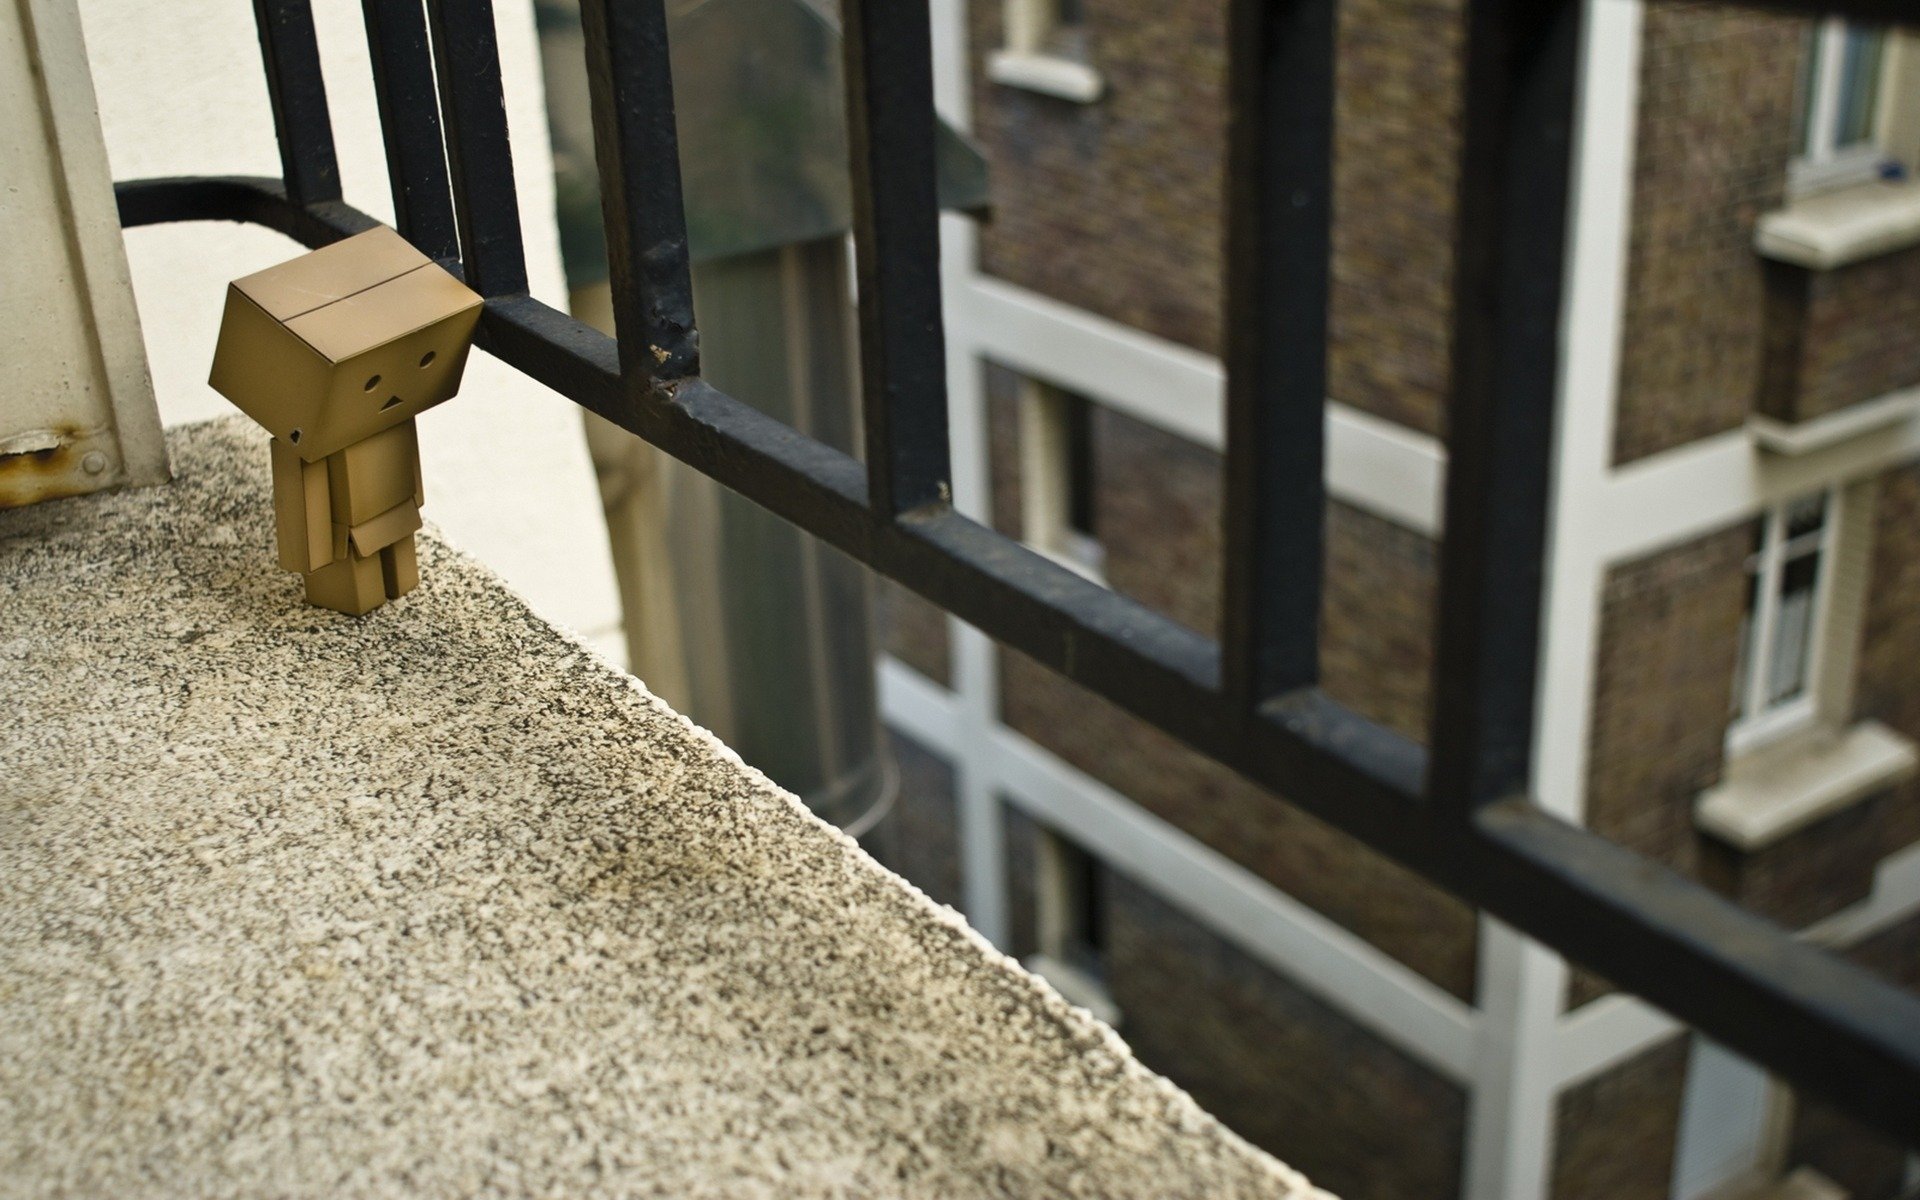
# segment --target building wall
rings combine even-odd
[[[1916,681],[1915,664],[1920,662],[1920,464],[1910,464],[1882,474],[1875,509],[1874,548],[1854,703],[1857,718],[1878,720],[1904,737],[1920,742],[1920,682]],[[1920,779],[1901,784],[1887,804],[1876,856],[1881,857],[1920,840]]]
[[[1335,399],[1430,435],[1442,432],[1444,399],[1450,360],[1448,324],[1452,278],[1452,229],[1456,191],[1463,21],[1461,0],[1350,0],[1339,5],[1332,286],[1330,309],[1330,393]]]
[[[932,900],[958,909],[963,908],[956,791],[952,765],[904,735],[889,731],[887,748],[899,773],[899,791],[893,808],[861,840],[861,844],[873,857],[923,890]]]
[[[1084,5],[1090,58],[1108,88],[1098,104],[1079,105],[995,84],[984,75],[984,54],[1001,43],[1001,4],[970,4],[975,134],[992,163],[994,218],[980,236],[983,271],[1163,338],[1216,354],[1220,348],[1225,69],[1224,0],[1164,5],[1141,0],[1101,0]],[[1447,368],[1459,67],[1461,0],[1356,0],[1339,8],[1329,391],[1338,400],[1426,433],[1439,433]]]
[[[1633,208],[1614,458],[1624,463],[1741,425],[1758,394],[1762,348],[1762,265],[1752,246],[1757,217],[1783,203],[1786,165],[1795,151],[1794,121],[1804,21],[1721,6],[1659,1],[1646,5],[1632,202]]]
[[[1220,0],[1165,5],[1139,0],[1101,0],[1084,6],[1091,53],[1108,86],[1098,104],[1084,106],[990,83],[983,70],[985,52],[1003,44],[1001,3],[970,3],[975,105],[973,131],[992,163],[993,219],[980,236],[980,259],[985,271],[1142,330],[1213,353],[1219,344],[1222,146],[1224,134],[1225,6]]]
[[[1768,414],[1791,420],[1808,420],[1920,383],[1920,340],[1909,335],[1920,321],[1920,247],[1864,260],[1826,272],[1770,263],[1767,272],[1767,359],[1760,406]]]
[[[1687,1064],[1688,1039],[1677,1037],[1562,1092],[1556,1104],[1557,1134],[1549,1194],[1553,1200],[1668,1200]]]

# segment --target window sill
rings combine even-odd
[[[1783,1177],[1758,1183],[1739,1184],[1710,1193],[1710,1200],[1848,1200],[1849,1193],[1826,1176],[1811,1168],[1802,1167]]]
[[[1044,979],[1069,1003],[1087,1011],[1109,1027],[1117,1029],[1121,1023],[1121,1012],[1104,986],[1080,969],[1041,952],[1027,957],[1022,966]]]
[[[1804,421],[1791,421],[1756,413],[1749,416],[1747,425],[1754,442],[1762,449],[1787,457],[1799,457],[1906,423],[1920,413],[1920,388],[1909,388]]]
[[[1756,851],[1913,775],[1920,760],[1912,743],[1877,722],[1867,721],[1838,732],[1818,728],[1730,760],[1723,782],[1701,794],[1695,805],[1695,824],[1701,831],[1744,852]]]
[[[1091,104],[1104,94],[1104,81],[1097,71],[1083,63],[1053,55],[1000,50],[990,53],[986,66],[988,78],[994,82],[1081,104]]]
[[[1875,181],[1803,198],[1761,218],[1756,228],[1756,248],[1761,255],[1772,260],[1813,270],[1830,270],[1920,244],[1920,181]]]

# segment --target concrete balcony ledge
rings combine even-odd
[[[888,1195],[1313,1196],[1301,1177],[1244,1143],[1135,1060],[1114,1034],[1065,1002],[673,712],[531,613],[484,568],[426,535],[418,591],[362,620],[311,609],[273,559],[263,437],[237,420],[175,434],[173,485],[0,513],[0,1195],[190,1196],[497,1195]]]

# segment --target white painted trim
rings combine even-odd
[[[1885,425],[1856,438],[1790,457],[1763,452],[1744,428],[1692,443],[1635,462],[1612,473],[1598,501],[1592,533],[1599,556],[1607,562],[1629,561],[1724,528],[1802,493],[1871,475],[1920,457],[1920,415]]]
[[[1477,1021],[1470,1007],[1331,920],[1292,899],[1250,871],[1004,727],[995,727],[984,740],[974,740],[960,714],[963,702],[894,659],[883,659],[880,671],[882,707],[889,723],[946,758],[967,758],[990,780],[989,789],[1072,837],[1113,868],[1150,884],[1155,893],[1397,1048],[1457,1081],[1470,1077]]]
[[[1686,1030],[1684,1023],[1630,995],[1621,993],[1595,999],[1560,1020],[1551,1054],[1551,1070],[1562,1088],[1574,1086]]]
[[[1004,49],[991,52],[987,57],[986,74],[993,82],[1080,104],[1091,104],[1104,94],[1104,81],[1099,72],[1084,63],[1051,54]]]
[[[1787,456],[1801,456],[1880,431],[1885,427],[1911,422],[1920,412],[1920,388],[1907,388],[1804,421],[1788,422],[1757,413],[1749,416],[1748,427],[1758,444],[1764,449]]]
[[[1760,218],[1755,227],[1755,249],[1766,258],[1814,270],[1830,270],[1920,243],[1920,182],[1875,179],[1860,185],[1801,198]]]
[[[1216,451],[1224,450],[1224,370],[1216,358],[1006,282],[969,273],[951,292],[949,327],[969,340],[979,354],[1023,374],[1086,396],[1118,412]],[[1436,439],[1333,401],[1329,406],[1326,468],[1330,496],[1430,537],[1439,535],[1445,451]]]
[[[1843,731],[1823,731],[1729,761],[1722,782],[1700,794],[1695,803],[1694,820],[1699,829],[1745,853],[1758,851],[1869,796],[1912,776],[1920,762],[1913,743],[1877,722],[1865,720]]]

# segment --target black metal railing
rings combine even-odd
[[[618,343],[528,295],[490,0],[363,0],[399,230],[487,297],[479,346],[984,630],[1896,1138],[1920,1143],[1920,1000],[1528,801],[1581,18],[1579,0],[1468,0],[1445,498],[1431,751],[1337,704],[1318,688],[1335,0],[1230,0],[1225,611],[1219,643],[1089,581],[954,511],[951,501],[934,175],[931,40],[926,0],[842,0],[866,430],[864,462],[793,432],[704,382],[699,373],[663,0],[583,0],[583,15]],[[343,201],[307,0],[255,0],[284,177],[149,179],[118,184],[123,224],[218,218],[262,223],[316,247],[376,223]],[[1910,0],[1749,0],[1761,7],[1891,21],[1914,18]]]

